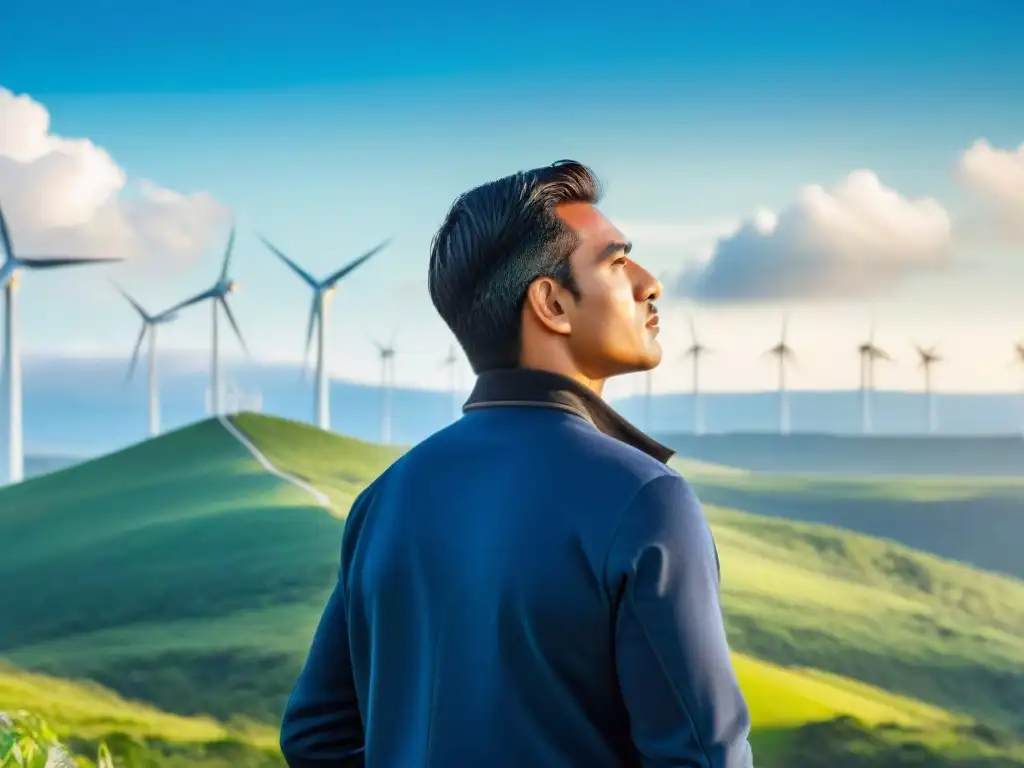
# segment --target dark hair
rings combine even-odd
[[[556,205],[567,202],[597,203],[601,195],[600,185],[590,168],[568,159],[543,167],[521,172],[482,185],[457,197],[432,241],[427,285],[434,306],[459,341],[475,373],[496,368],[512,368],[519,364],[521,337],[521,311],[529,284],[541,276],[554,279],[580,297],[568,260],[579,238],[555,213]]]

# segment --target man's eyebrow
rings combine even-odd
[[[632,251],[633,244],[628,241],[611,241],[598,253],[598,260],[602,261],[611,257],[621,252],[628,255]]]

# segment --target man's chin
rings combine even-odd
[[[647,348],[643,357],[643,366],[640,370],[644,371],[651,370],[658,366],[662,362],[663,356],[663,350],[657,339],[651,338],[647,344]]]

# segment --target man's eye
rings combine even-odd
[[[624,266],[628,260],[626,256],[624,256],[617,258],[613,261],[613,266]]]

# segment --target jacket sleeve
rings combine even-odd
[[[351,665],[343,579],[339,578],[323,612],[302,671],[284,710],[280,736],[280,746],[288,768],[362,767],[364,763],[364,734]]]
[[[748,740],[751,719],[731,662],[719,599],[719,565],[714,541],[699,503],[689,485],[676,474],[657,477],[642,488],[623,517],[608,554],[604,579],[615,604],[615,658],[620,685],[629,717],[632,737],[645,768],[753,768],[753,759]]]

